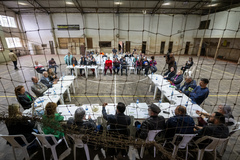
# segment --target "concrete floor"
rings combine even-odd
[[[140,103],[143,102],[149,103],[158,101],[157,99],[153,101],[153,86],[151,92],[147,92],[150,84],[148,78],[142,75],[138,75],[130,74],[130,76],[110,75],[108,70],[108,75],[104,76],[101,73],[98,78],[95,78],[90,70],[88,79],[79,76],[78,79],[79,86],[76,90],[76,94],[72,95],[72,100],[71,104],[74,103],[77,105],[96,103],[102,104],[104,102],[112,103],[117,102],[123,102],[127,105],[134,102],[139,99]],[[217,60],[216,62],[212,58],[204,57],[193,57],[194,63],[197,64],[197,68],[194,77],[198,84],[201,78],[209,78],[210,82],[208,86],[210,91],[209,96],[201,106],[207,111],[211,113],[217,110],[217,104],[227,103],[233,107],[233,115],[238,122],[240,112],[239,97],[240,87],[239,83],[240,77],[240,68],[237,64],[230,62]],[[17,103],[14,93],[14,88],[18,85],[24,85],[27,91],[34,95],[31,91],[31,84],[32,86],[31,78],[35,73],[33,67],[34,61],[37,60],[41,64],[46,65],[46,61],[53,57],[59,66],[58,71],[58,77],[63,73],[66,73],[66,66],[63,59],[64,55],[57,56],[55,55],[36,55],[32,56],[24,56],[19,58],[18,65],[22,65],[18,71],[14,71],[12,62],[4,63],[0,64],[0,114],[6,114],[8,104]],[[239,131],[232,136],[230,140],[225,154],[222,159],[240,159],[239,155],[240,151]],[[11,155],[12,151],[10,147],[6,145],[4,141],[0,137],[0,159],[14,159]],[[163,56],[157,56],[156,58],[158,71],[157,74],[161,74],[163,70],[165,63]],[[188,60],[188,56],[175,56],[178,66],[178,70]],[[0,126],[1,129],[0,134],[8,134],[3,123]],[[81,57],[76,56],[78,60]]]

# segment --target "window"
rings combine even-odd
[[[10,38],[5,38],[8,46],[8,48],[22,47],[22,45],[20,39],[17,37],[8,37]]]
[[[199,30],[204,29],[208,29],[209,28],[210,20],[205,20],[207,21],[201,21],[198,29],[201,29]]]
[[[4,27],[8,27],[17,28],[15,21],[16,20],[12,17],[0,15],[0,25]]]
[[[111,47],[111,41],[99,41],[99,44],[100,48],[105,47]]]

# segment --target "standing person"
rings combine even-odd
[[[64,58],[65,64],[69,65],[67,66],[72,65],[72,57],[73,57],[70,53],[69,51],[68,53]]]
[[[166,56],[166,64],[168,64],[168,71],[170,71],[171,67],[174,67],[176,72],[175,59],[173,53],[170,53],[169,56]]]
[[[31,94],[26,91],[25,90],[24,86],[20,85],[16,87],[15,90],[15,94],[19,103],[21,104],[24,109],[25,110],[31,108],[31,104],[33,103],[35,99]]]
[[[56,70],[57,70],[57,66],[55,61],[54,58],[50,58],[52,59],[49,61],[49,68],[55,68],[55,75],[57,73]]]
[[[157,62],[155,60],[154,56],[151,57],[152,60],[150,61],[150,65],[152,73],[155,73],[157,71],[157,67],[156,66]]]
[[[14,65],[14,69],[17,70],[18,70],[17,63],[17,57],[15,53],[14,54],[13,50],[10,50],[9,54],[9,58],[10,58]]]

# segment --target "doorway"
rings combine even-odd
[[[162,41],[161,44],[160,50],[160,54],[164,54],[165,45],[165,41]]]
[[[173,41],[171,41],[169,42],[168,53],[172,53],[173,45]]]
[[[55,54],[54,48],[53,41],[49,41],[50,49],[51,54]]]
[[[189,51],[190,43],[191,42],[186,42],[185,50],[184,54],[187,55]]]
[[[145,55],[146,51],[146,41],[143,41],[142,44],[142,53],[144,53]]]
[[[126,52],[130,52],[130,50],[131,42],[130,41],[126,41]]]

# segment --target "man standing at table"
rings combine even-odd
[[[73,56],[69,54],[71,53],[69,51],[68,53],[64,58],[65,63],[69,66],[70,65],[72,65],[72,60]]]
[[[15,53],[14,54],[13,50],[10,50],[9,54],[9,58],[10,58],[14,65],[14,69],[17,70],[18,70],[17,63],[17,57]]]
[[[43,96],[43,93],[49,88],[47,86],[40,82],[39,82],[37,77],[32,77],[33,86],[31,86],[31,89],[34,94],[38,97]]]
[[[129,136],[129,132],[127,127],[131,124],[131,120],[129,116],[127,116],[124,114],[126,107],[124,103],[120,102],[119,102],[117,106],[116,113],[115,115],[108,115],[106,112],[105,105],[106,107],[107,103],[104,103],[102,107],[102,110],[103,118],[108,121],[106,122],[109,124],[107,128],[109,130],[114,133],[114,131],[118,133],[122,134],[126,136]],[[117,155],[119,151],[119,148],[117,153],[116,153],[114,148],[109,148],[108,150],[108,154],[112,157]],[[122,149],[121,152],[123,157],[126,157],[127,155],[127,150]]]
[[[209,93],[209,89],[206,87],[209,82],[209,80],[204,78],[202,78],[199,84],[200,85],[196,87],[190,94],[190,98],[194,104],[202,105],[200,104],[208,97]]]
[[[180,92],[186,94],[184,95],[190,96],[190,93],[195,89],[197,85],[196,86],[196,81],[191,78],[193,77],[187,76],[185,80],[185,81],[184,85],[180,87]]]
[[[148,106],[148,114],[150,117],[143,121],[143,122],[140,126],[140,122],[136,121],[135,124],[135,125],[137,128],[137,132],[136,132],[138,137],[142,139],[146,139],[148,135],[149,130],[164,130],[165,128],[165,120],[163,116],[158,116],[158,115],[161,111],[159,107],[157,105],[153,104],[152,104]]]
[[[49,77],[48,79],[48,74],[45,70],[43,73],[43,76],[40,81],[41,82],[49,88],[51,88],[53,84],[56,84],[57,83],[57,79],[53,80],[55,81],[50,81]]]

